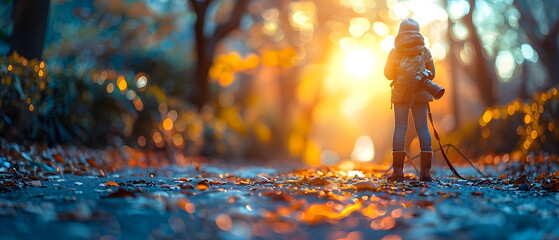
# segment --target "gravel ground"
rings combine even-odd
[[[337,168],[304,168],[279,171],[274,168],[254,167],[218,167],[203,164],[201,167],[165,168],[154,170],[135,169],[101,177],[95,176],[53,175],[38,179],[18,179],[7,173],[2,174],[0,200],[0,239],[306,239],[543,239],[559,239],[559,195],[533,178],[487,178],[480,180],[462,180],[452,177],[440,177],[432,183],[420,183],[411,175],[402,183],[388,183],[381,177],[381,173],[368,169],[344,171]],[[448,170],[438,169],[436,176],[448,175]]]

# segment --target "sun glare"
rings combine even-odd
[[[354,149],[351,156],[352,158],[353,159],[364,162],[372,161],[375,155],[375,151],[374,146],[372,139],[368,136],[361,136],[356,140]]]
[[[371,75],[375,60],[373,54],[369,49],[357,47],[355,47],[344,54],[343,65],[344,63],[344,70],[352,76],[354,77],[361,78],[367,77]]]

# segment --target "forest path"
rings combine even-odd
[[[451,177],[442,177],[433,182],[423,183],[411,178],[401,183],[390,183],[366,170],[343,171],[335,168],[304,168],[281,171],[274,168],[258,167],[218,167],[203,164],[201,167],[163,168],[152,170],[136,169],[101,177],[94,176],[54,175],[42,180],[15,180],[3,175],[0,203],[0,239],[342,239],[559,239],[559,193],[543,189],[549,187],[523,180],[489,178],[484,180],[466,181]],[[448,174],[448,170],[437,169],[438,173],[444,172]]]

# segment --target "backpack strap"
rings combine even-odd
[[[460,175],[451,163],[446,154],[441,143],[440,137],[436,129],[435,128],[431,111],[430,105],[427,102],[428,117],[434,132],[435,138],[437,141],[441,151],[442,155],[448,166],[455,176],[461,179],[465,179],[464,180],[466,179]]]

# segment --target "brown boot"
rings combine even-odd
[[[431,176],[430,175],[431,164],[433,152],[421,152],[420,154],[421,160],[420,179],[420,181],[431,181],[433,180]]]
[[[403,152],[394,152],[392,153],[393,157],[393,173],[386,179],[389,181],[397,181],[399,182],[404,180],[403,167],[404,163],[404,159],[407,153]]]

